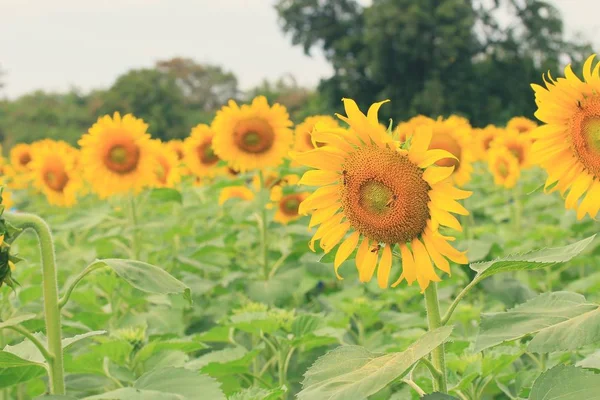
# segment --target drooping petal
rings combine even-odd
[[[352,253],[358,244],[360,236],[358,230],[346,238],[339,247],[335,257],[334,264],[334,268],[336,275],[339,279],[343,278],[338,274],[338,270],[340,266]]]
[[[378,286],[384,289],[388,287],[390,274],[392,265],[392,256],[391,245],[387,245],[383,248],[383,252],[379,264],[377,272]]]

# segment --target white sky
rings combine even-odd
[[[273,0],[0,0],[0,67],[6,71],[4,95],[13,98],[33,90],[64,91],[74,86],[84,91],[110,86],[119,75],[133,68],[151,67],[157,60],[179,56],[192,58],[200,62],[218,64],[235,73],[243,90],[261,82],[264,78],[275,79],[288,73],[293,74],[301,85],[312,86],[317,84],[320,78],[331,75],[331,69],[317,51],[312,58],[304,55],[301,47],[292,47],[290,38],[284,36],[279,28]],[[600,48],[600,0],[551,0],[562,10],[568,32],[580,31]]]

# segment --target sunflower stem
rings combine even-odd
[[[53,238],[49,227],[43,219],[33,214],[20,213],[16,214],[12,213],[3,214],[7,220],[16,227],[24,230],[29,229],[34,230],[38,237],[41,255],[42,267],[44,308],[48,350],[51,360],[48,360],[49,370],[50,394],[65,395],[65,389],[63,359],[63,350],[61,340],[61,319],[59,307],[56,265]]]
[[[129,197],[129,203],[130,215],[131,223],[133,231],[132,240],[132,246],[135,260],[140,260],[140,252],[138,230],[138,222],[136,208],[136,203],[134,195],[130,194]]]
[[[265,280],[269,280],[270,274],[268,259],[268,238],[267,227],[268,223],[267,216],[266,204],[260,204],[261,210],[261,218],[260,222],[261,234],[261,243],[263,263],[263,271]],[[262,192],[267,189],[264,186],[265,181],[264,178],[263,171],[259,170],[259,176],[260,186],[259,193],[263,193]]]
[[[432,331],[442,326],[439,308],[439,304],[437,290],[437,285],[435,282],[431,282],[427,289],[424,291],[429,331]],[[439,375],[433,379],[434,390],[444,393],[447,393],[447,384],[445,358],[445,353],[444,344],[440,345],[431,352],[433,366],[439,371]]]

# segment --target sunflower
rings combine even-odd
[[[520,171],[519,162],[516,156],[505,147],[496,147],[490,149],[488,157],[488,166],[490,171],[494,177],[494,183],[499,186],[503,186],[506,188],[511,188],[515,186],[520,175]]]
[[[173,139],[165,143],[167,147],[174,151],[179,161],[183,160],[184,156],[184,151],[183,140]]]
[[[158,140],[151,140],[151,149],[155,164],[155,173],[153,186],[158,187],[165,187],[172,188],[181,181],[181,169],[177,154],[169,145]]]
[[[100,118],[79,141],[81,148],[81,160],[85,177],[91,184],[95,192],[102,198],[117,194],[121,194],[139,191],[153,182],[155,168],[155,163],[151,150],[150,136],[147,132],[147,124],[130,114],[122,116],[116,111],[112,118],[108,115]]]
[[[534,129],[538,126],[536,122],[525,117],[514,117],[508,121],[506,128],[509,129],[516,130],[518,133],[527,135]]]
[[[248,188],[244,186],[230,186],[222,189],[220,193],[218,201],[219,205],[223,205],[228,199],[236,198],[249,201],[254,199],[254,192]]]
[[[431,126],[433,134],[429,146],[430,149],[438,149],[447,151],[455,157],[449,158],[444,158],[436,162],[437,166],[450,167],[454,167],[452,176],[457,185],[462,186],[469,182],[473,168],[472,164],[474,160],[470,143],[471,127],[467,120],[461,117],[454,116],[445,120],[440,117]]]
[[[10,156],[11,164],[16,172],[29,172],[30,170],[29,165],[32,160],[31,145],[22,143],[15,145],[10,151]]]
[[[500,147],[504,147],[518,159],[518,166],[521,168],[527,168],[530,164],[530,159],[532,142],[528,136],[522,135],[516,130],[506,129],[503,134],[495,137],[490,144],[490,149]]]
[[[403,143],[410,138],[417,128],[424,125],[429,125],[434,123],[434,120],[426,116],[422,115],[418,115],[414,117],[405,122],[402,122],[398,124],[394,131],[394,137],[402,143]]]
[[[491,124],[482,129],[475,129],[473,133],[473,144],[474,152],[479,160],[486,160],[488,156],[488,151],[492,142],[498,137],[503,135],[505,130],[494,125]]]
[[[577,218],[582,219],[587,213],[594,219],[600,210],[600,62],[593,67],[595,54],[585,61],[583,68],[583,81],[574,74],[570,65],[565,68],[565,78],[553,79],[548,73],[548,79],[544,79],[546,88],[532,84],[538,108],[534,116],[546,124],[535,129],[531,134],[535,141],[532,147],[532,161],[541,165],[548,173],[545,187],[557,183],[552,190],[558,190],[563,195],[568,191],[565,201],[566,209],[577,209]]]
[[[312,249],[316,240],[320,240],[320,246],[327,254],[341,241],[335,257],[334,270],[339,279],[338,268],[358,246],[355,260],[361,282],[370,281],[376,269],[379,286],[383,288],[388,286],[392,265],[392,247],[398,243],[402,259],[402,272],[392,287],[404,280],[411,284],[416,280],[423,291],[431,282],[440,280],[433,266],[450,274],[448,258],[457,263],[467,263],[466,254],[456,250],[446,242],[451,239],[439,234],[440,224],[461,231],[460,223],[450,212],[466,215],[467,211],[455,200],[467,198],[471,193],[454,187],[449,180],[454,168],[433,165],[445,158],[455,158],[452,154],[440,149],[429,150],[432,134],[430,127],[420,127],[407,149],[400,149],[383,127],[379,125],[377,115],[382,102],[373,104],[365,117],[353,100],[343,99],[347,116],[337,116],[350,125],[351,130],[333,129],[313,132],[314,140],[324,143],[323,147],[302,153],[292,152],[292,157],[302,164],[317,169],[305,172],[299,184],[320,187],[300,204],[299,214],[312,213],[309,227],[320,225],[311,241]]]
[[[32,151],[33,159],[30,165],[32,172],[34,185],[43,192],[50,204],[58,206],[67,207],[73,206],[77,201],[77,197],[79,190],[83,187],[82,179],[76,165],[77,159],[77,151],[64,141],[48,141],[42,146],[34,146]]]
[[[293,141],[293,135],[289,127],[292,125],[285,107],[279,104],[275,104],[270,108],[264,95],[254,98],[251,105],[238,106],[235,101],[230,100],[228,105],[218,111],[212,125],[215,132],[213,143],[214,152],[222,159],[228,162],[229,166],[241,172],[254,169],[260,169],[279,165],[287,154]]]
[[[301,123],[296,126],[295,131],[295,138],[294,151],[309,151],[320,145],[317,143],[313,143],[312,136],[311,134],[316,125],[319,124],[329,128],[339,128],[339,123],[333,117],[326,115],[309,116]]]
[[[273,208],[276,210],[274,218],[274,221],[283,224],[287,224],[301,217],[298,211],[300,203],[306,199],[310,193],[306,192],[297,193],[294,189],[299,181],[299,177],[294,174],[290,174],[283,177],[277,181],[271,186],[270,195],[271,203],[268,204],[268,208]]]
[[[4,210],[10,210],[15,205],[14,201],[12,197],[12,193],[5,190],[1,193],[1,198],[2,200],[0,204],[4,206]]]
[[[216,167],[220,159],[215,153],[213,148],[214,132],[211,127],[205,124],[199,124],[193,128],[189,137],[184,142],[184,161],[193,174],[199,177],[212,177],[218,172]]]

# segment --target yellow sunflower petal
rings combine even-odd
[[[343,241],[339,247],[335,257],[334,264],[334,268],[336,275],[338,279],[342,279],[338,272],[340,266],[350,255],[354,250],[358,244],[360,236],[359,232],[354,232]]]

